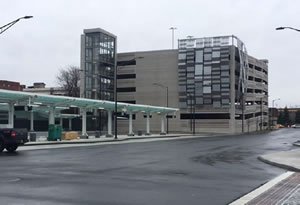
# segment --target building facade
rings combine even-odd
[[[118,59],[120,66],[118,66],[118,101],[125,101],[135,103],[153,104],[163,106],[176,107],[180,108],[180,112],[175,117],[169,116],[168,121],[172,121],[169,128],[169,132],[203,132],[236,133],[263,130],[268,127],[268,64],[267,60],[259,60],[248,55],[244,43],[234,36],[219,36],[221,37],[202,38],[182,39],[178,41],[178,50],[170,50],[141,52],[123,53],[118,55]],[[136,130],[144,130],[144,125],[139,123],[142,116],[137,116]],[[159,126],[153,125],[154,131],[158,131]]]
[[[91,29],[85,29],[81,37],[81,60],[80,91],[80,97],[92,99],[106,100],[113,101],[114,99],[114,77],[116,65],[116,44],[117,40],[116,36],[100,28],[95,28]],[[103,111],[90,110],[88,113],[91,113],[91,117],[92,121],[87,123],[95,125],[95,129],[106,130],[107,122],[107,112]]]
[[[18,82],[4,80],[0,80],[0,89],[10,90],[17,91],[22,91],[23,89],[23,85],[19,85],[21,84]]]
[[[32,85],[34,86],[27,86],[27,88],[24,88],[23,91],[25,92],[36,93],[50,95],[67,96],[68,94],[68,93],[64,88],[60,87],[46,87],[46,84],[42,82],[37,82]]]

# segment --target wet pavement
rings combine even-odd
[[[117,204],[125,205],[140,204],[227,204],[272,179],[285,171],[257,160],[258,155],[267,154],[273,152],[290,150],[296,148],[291,144],[299,139],[300,130],[295,129],[285,129],[259,135],[252,134],[241,136],[231,136],[174,140],[93,146],[21,151],[13,154],[4,153],[0,154],[1,171],[0,180],[1,184],[0,189],[1,204],[106,204],[110,205]]]

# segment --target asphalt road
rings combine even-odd
[[[103,204],[107,205],[168,204],[176,205],[187,204],[203,204],[207,205],[226,204],[243,195],[285,171],[281,169],[271,166],[257,160],[258,155],[266,153],[294,149],[291,143],[299,139],[300,129],[284,129],[265,134],[257,135],[231,136],[150,142],[66,148],[25,151],[20,151],[14,154],[2,153],[0,157],[1,168],[0,181],[0,204],[53,204],[57,205],[64,204]]]

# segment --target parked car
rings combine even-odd
[[[300,125],[299,124],[295,124],[290,127],[294,128],[300,128]]]
[[[28,143],[28,134],[27,129],[23,129],[7,128],[2,128],[4,129],[0,129],[0,152],[1,152],[5,149],[9,152],[14,152],[18,147],[19,146],[25,144],[27,141]]]

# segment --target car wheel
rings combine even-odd
[[[4,144],[2,140],[0,140],[0,152],[2,152],[3,151],[5,147],[4,148]]]
[[[8,145],[6,148],[6,149],[8,152],[12,152],[16,151],[16,150],[18,147],[18,145]]]

